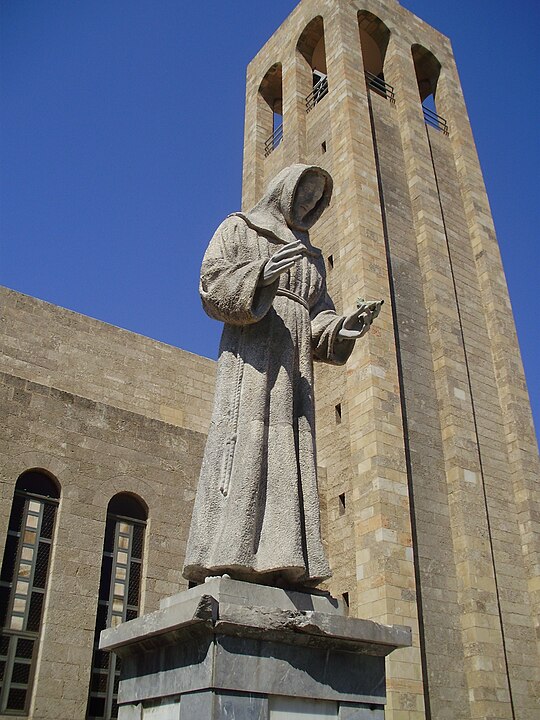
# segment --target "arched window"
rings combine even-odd
[[[109,653],[99,650],[99,640],[101,631],[108,627],[114,627],[125,621],[135,618],[139,615],[142,562],[147,511],[140,500],[127,493],[120,493],[111,499],[108,506],[102,560],[98,607],[95,630],[91,677],[87,711],[87,720],[103,720],[118,717],[118,708],[116,702],[120,669],[120,659],[113,653]]]
[[[368,89],[392,100],[394,99],[394,90],[385,80],[384,73],[384,61],[390,37],[390,31],[383,21],[368,11],[363,10],[358,13],[358,23],[364,68]]]
[[[306,111],[309,112],[328,92],[328,85],[324,30],[324,24],[321,16],[316,16],[306,27],[300,36],[297,45],[297,50],[309,67],[311,76],[311,90],[306,99]]]
[[[22,474],[17,481],[12,505],[0,578],[0,714],[16,714],[28,714],[32,680],[38,649],[56,512],[60,491],[57,482],[42,471],[32,469]]]
[[[258,94],[259,98],[260,118],[262,130],[266,139],[264,147],[266,157],[280,144],[283,138],[283,101],[282,78],[282,68],[281,63],[275,63],[267,72],[260,85]]]
[[[431,52],[422,46],[415,44],[411,49],[416,75],[421,103],[423,110],[425,123],[447,134],[448,134],[448,128],[446,120],[437,113],[436,102],[436,96],[437,84],[441,69],[441,64]]]

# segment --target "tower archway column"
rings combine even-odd
[[[242,188],[242,208],[246,210],[252,207],[262,192],[264,181],[264,144],[268,136],[267,125],[264,121],[265,110],[264,101],[259,92],[259,86],[262,79],[248,73],[246,87],[246,106],[244,136],[244,154]]]
[[[481,170],[455,63],[450,61],[446,72],[442,75],[439,92],[441,109],[449,120],[451,142],[457,170],[460,175],[463,200],[482,295],[483,305],[493,349],[493,359],[506,431],[506,440],[514,486],[514,492],[519,511],[523,550],[529,570],[529,592],[534,605],[536,618],[540,618],[540,516],[540,493],[537,480],[540,475],[537,444],[525,379],[505,277]]]
[[[349,446],[354,476],[352,480],[357,582],[353,608],[357,615],[389,623],[402,623],[413,627],[413,646],[388,662],[389,711],[407,711],[410,720],[424,718],[423,696],[414,569],[397,361],[394,349],[394,333],[383,228],[367,91],[364,75],[356,8],[346,3],[334,3],[324,19],[325,26],[333,157],[332,161],[336,205],[347,210],[337,213],[336,234],[340,237],[339,261],[341,292],[345,311],[351,310],[357,297],[384,297],[387,304],[374,329],[358,345],[347,366],[345,401],[347,405],[350,431]]]
[[[291,47],[286,60],[283,65],[283,100],[284,150],[285,157],[291,158],[291,162],[306,162],[306,108],[305,99],[306,73],[296,50]]]
[[[507,638],[507,649],[517,717],[533,710],[526,705],[535,694],[534,685],[540,681],[538,671],[528,679],[530,691],[521,693],[525,669],[535,655],[538,669],[540,600],[540,491],[538,484],[540,469],[536,440],[522,363],[501,258],[473,137],[454,60],[451,55],[439,80],[438,99],[440,110],[448,120],[450,129],[449,150],[460,183],[456,182],[470,267],[475,270],[475,282],[478,288],[478,298],[474,312],[485,326],[485,343],[475,350],[477,358],[474,364],[482,374],[482,394],[477,393],[476,405],[490,401],[490,412],[477,413],[480,435],[492,480],[491,501],[493,507],[491,523],[492,534],[500,550],[496,556],[498,584],[505,601],[502,606]]]
[[[425,125],[410,44],[404,36],[392,43],[387,62],[389,81],[396,86],[396,101],[420,270],[422,274],[444,459],[450,521],[452,532],[463,645],[465,674],[468,683],[472,717],[482,717],[491,712],[490,698],[497,698],[497,706],[506,706],[510,718],[512,711],[506,664],[502,623],[499,608],[484,484],[484,474],[470,389],[471,380],[456,283],[450,250],[449,218],[445,217],[438,179],[434,169],[433,146],[445,138]],[[492,672],[477,672],[480,666],[489,668]]]

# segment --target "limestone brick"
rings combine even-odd
[[[266,69],[279,59],[284,69],[284,139],[278,151],[266,159],[247,133],[244,151],[244,208],[253,205],[273,173],[293,162],[321,164],[335,179],[333,203],[312,234],[328,261],[328,287],[339,311],[349,310],[357,296],[386,298],[383,313],[345,368],[316,368],[317,429],[324,531],[334,576],[328,585],[333,592],[349,592],[352,612],[387,622],[403,622],[412,626],[416,645],[389,658],[389,718],[431,718],[533,717],[538,708],[537,604],[538,600],[538,456],[512,317],[490,213],[449,40],[393,0],[303,0],[250,63],[247,76],[246,127],[256,134],[255,94]],[[384,79],[395,88],[395,103],[365,87],[357,11],[367,11],[384,23],[390,34],[384,65]],[[310,90],[309,76],[295,46],[304,29],[318,15],[324,26],[329,92],[308,114],[302,101]],[[436,108],[449,122],[449,136],[425,125],[411,49],[415,43],[429,50],[441,64]]]
[[[2,355],[0,376],[2,424],[0,487],[1,544],[3,549],[15,482],[23,471],[34,468],[45,469],[57,479],[61,488],[38,655],[34,677],[30,716],[34,720],[82,720],[86,716],[106,516],[108,501],[118,492],[134,493],[149,507],[143,562],[141,612],[156,610],[162,598],[188,586],[181,573],[195,490],[210,415],[215,363],[8,290],[0,290],[2,309]],[[178,410],[174,417],[162,413],[163,405]]]

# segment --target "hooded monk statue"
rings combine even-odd
[[[313,378],[313,360],[342,366],[352,353],[356,339],[364,335],[379,312],[382,301],[361,302],[354,314],[338,316],[326,289],[324,260],[321,251],[311,245],[308,232],[329,204],[333,187],[331,176],[320,167],[297,164],[284,169],[273,179],[265,195],[249,212],[232,214],[218,227],[205,254],[201,268],[200,292],[206,314],[225,323],[220,347],[214,407],[194,507],[183,574],[190,581],[201,582],[207,577],[226,574],[236,579],[290,588],[309,587],[332,575],[322,546],[316,471]]]

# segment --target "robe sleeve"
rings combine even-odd
[[[333,302],[327,292],[325,284],[319,299],[310,312],[312,340],[312,350],[314,360],[337,365],[345,364],[353,351],[355,344],[355,340],[343,339],[338,339],[338,333],[343,324],[345,317],[337,315]]]
[[[260,256],[258,243],[249,242],[247,225],[240,217],[229,217],[220,225],[209,244],[202,263],[199,289],[204,309],[210,317],[232,325],[243,325],[255,323],[263,318],[271,306],[279,284],[279,279],[267,287],[257,287],[261,272],[268,258]]]

